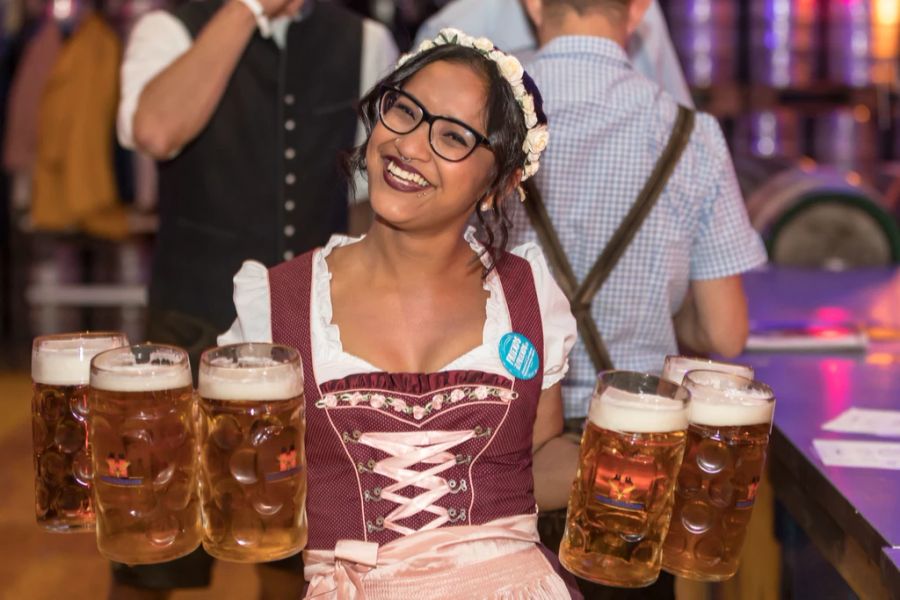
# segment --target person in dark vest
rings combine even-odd
[[[150,286],[147,338],[188,348],[195,370],[202,350],[215,344],[215,335],[228,327],[236,315],[230,299],[233,274],[246,258],[272,265],[326,242],[332,233],[347,230],[350,211],[348,182],[340,167],[340,156],[359,142],[366,131],[359,126],[355,110],[358,100],[392,65],[398,52],[387,28],[332,4],[310,0],[206,0],[183,3],[172,12],[155,11],[140,19],[131,34],[123,62],[118,128],[121,144],[147,153],[159,161],[159,227]],[[200,551],[170,564],[132,568],[114,564],[111,598],[165,598],[173,588],[205,586],[209,584],[211,559]],[[263,598],[295,598],[302,584],[302,562],[296,558],[260,568]]]
[[[522,198],[520,184],[537,172],[549,135],[538,90],[516,58],[495,48],[490,41],[447,28],[401,59],[396,70],[362,100],[361,111],[370,134],[355,156],[367,173],[374,221],[363,238],[335,235],[323,246],[272,268],[247,260],[235,278],[234,296],[238,318],[219,343],[274,342],[299,348],[305,375],[308,543],[304,551],[306,598],[377,598],[405,600],[581,598],[573,580],[538,540],[535,480],[547,477],[564,444],[560,381],[566,373],[568,352],[576,337],[575,319],[538,246],[534,242],[506,250],[508,210]]]

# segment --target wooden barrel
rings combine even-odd
[[[775,161],[767,167],[772,175],[751,190],[745,190],[748,214],[754,227],[764,236],[772,263],[799,267],[839,269],[896,264],[900,261],[900,230],[894,217],[886,210],[883,195],[854,172],[820,166],[809,160],[786,168],[783,161]],[[766,171],[764,167],[758,167],[757,172]]]

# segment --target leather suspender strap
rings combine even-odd
[[[539,191],[531,179],[525,184],[527,195],[525,205],[528,215],[557,278],[559,285],[568,298],[578,325],[579,334],[596,370],[601,371],[611,369],[613,365],[591,312],[591,305],[594,297],[611,273],[654,206],[679,160],[694,128],[695,112],[679,105],[678,114],[669,141],[635,202],[610,239],[583,282],[579,285],[548,214]]]

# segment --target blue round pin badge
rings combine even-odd
[[[502,363],[508,372],[518,379],[529,380],[537,374],[539,367],[539,360],[537,350],[530,340],[520,333],[510,332],[502,337],[499,344],[499,355]]]

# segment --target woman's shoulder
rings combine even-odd
[[[552,275],[547,262],[545,254],[539,245],[535,242],[527,242],[504,251],[502,256],[525,261],[530,267],[536,284],[541,284],[548,278],[552,279]]]
[[[279,274],[288,272],[293,273],[311,263],[314,271],[328,268],[325,259],[332,255],[335,251],[353,244],[363,239],[341,234],[333,234],[325,245],[313,248],[300,255],[279,263],[268,269],[256,261],[246,261],[245,264],[254,262],[256,266],[252,267],[253,273],[258,274],[261,268],[268,272]]]

